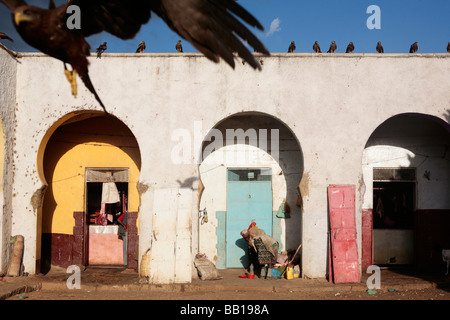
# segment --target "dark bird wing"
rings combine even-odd
[[[149,2],[152,10],[166,22],[168,26],[182,37],[188,41],[198,50],[211,60],[217,63],[220,58],[224,59],[231,67],[235,67],[233,52],[237,52],[239,56],[245,60],[254,68],[261,69],[260,65],[243,43],[244,40],[258,52],[266,54],[270,54],[266,48],[249,30],[238,18],[253,27],[263,30],[262,25],[247,11],[233,0],[157,0]]]
[[[126,1],[120,0],[70,0],[65,6],[75,5],[79,7],[81,11],[81,28],[80,30],[85,37],[105,31],[113,35],[122,39],[132,39],[140,29],[142,25],[148,22],[150,18],[150,8],[152,1],[144,1],[130,0]]]
[[[199,51],[212,61],[218,62],[221,57],[231,66],[235,67],[233,52],[236,52],[254,68],[260,68],[259,64],[243,43],[244,41],[261,53],[270,54],[266,48],[248,28],[241,22],[237,18],[251,26],[263,30],[263,26],[246,10],[242,6],[231,0],[154,0],[150,1],[134,0],[123,1],[119,0],[71,0],[67,5],[78,5],[81,9],[81,32],[86,36],[105,31],[123,39],[129,39],[134,37],[142,25],[148,22],[152,11],[162,18],[170,28],[192,44]]]

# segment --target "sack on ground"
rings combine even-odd
[[[201,280],[214,280],[221,279],[221,278],[217,269],[216,269],[214,264],[205,257],[203,256],[197,256],[194,261],[194,264],[197,269],[198,273],[199,276]]]

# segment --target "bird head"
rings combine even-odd
[[[25,23],[32,23],[38,21],[40,18],[40,11],[41,9],[36,7],[30,6],[21,6],[14,10],[13,15],[14,22],[16,26],[19,26]]]

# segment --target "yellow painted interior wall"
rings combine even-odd
[[[85,211],[85,167],[114,167],[129,168],[129,178],[128,211],[138,211],[139,205],[139,197],[137,189],[140,166],[140,155],[137,142],[130,130],[119,120],[103,116],[97,116],[82,120],[63,124],[54,132],[47,144],[43,161],[43,168],[48,187],[45,194],[42,209],[42,233],[50,233],[73,234],[74,221],[73,211]]]

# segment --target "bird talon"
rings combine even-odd
[[[75,98],[77,97],[77,87],[76,76],[76,72],[74,71],[70,71],[66,69],[65,68],[64,72],[67,79],[71,85],[71,89],[72,93]]]

